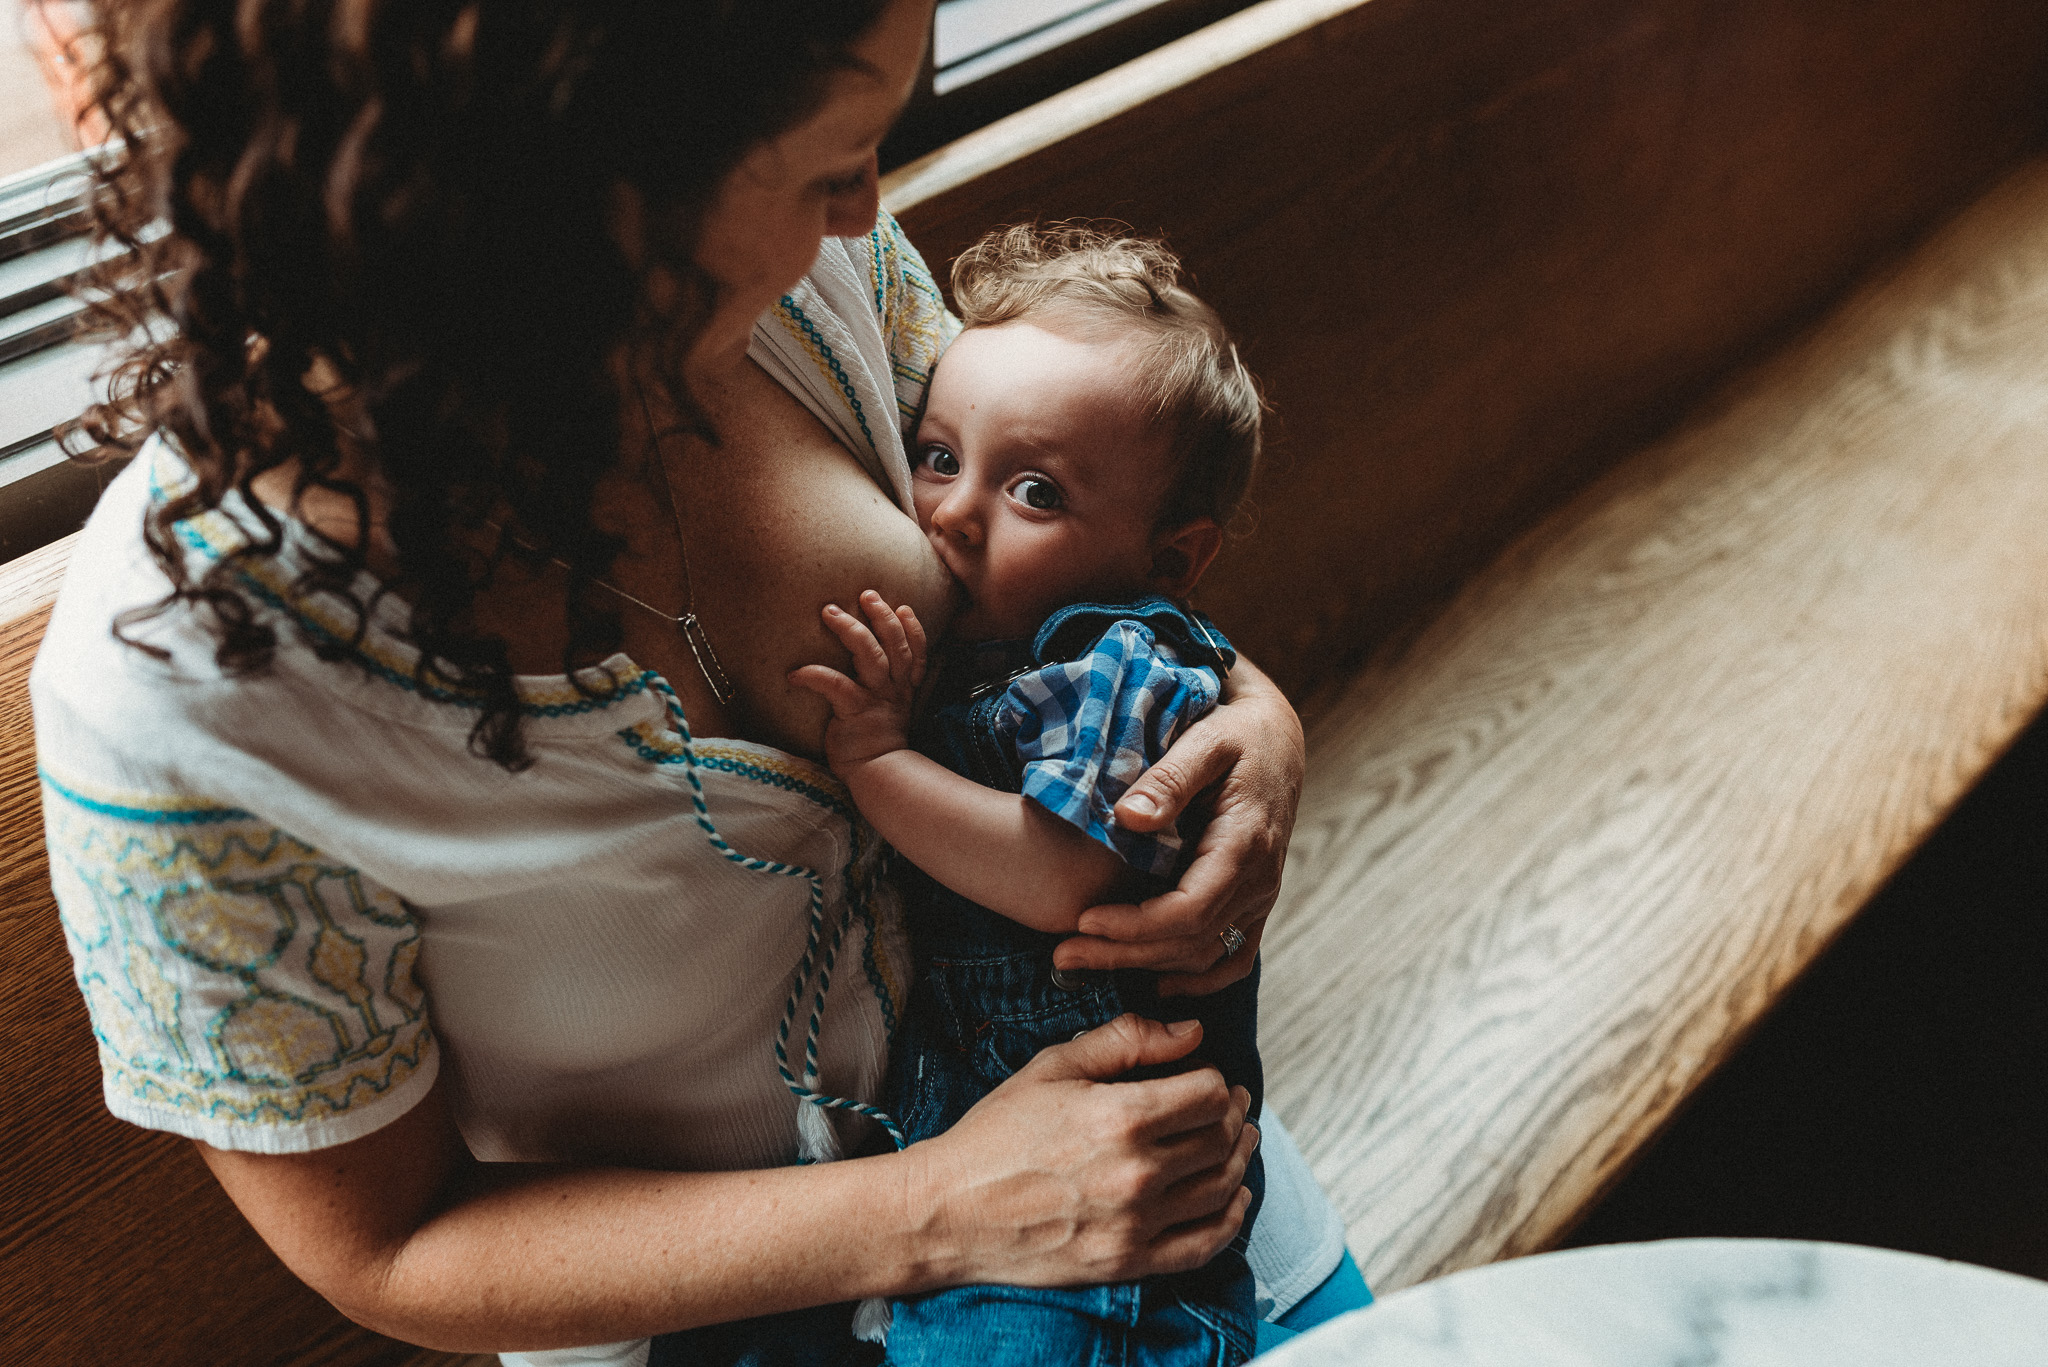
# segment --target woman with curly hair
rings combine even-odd
[[[1067,1285],[1196,1267],[1236,1233],[1254,1128],[1214,1070],[1114,1082],[1189,1052],[1189,1030],[1127,1018],[1046,1053],[944,1136],[899,1152],[877,1102],[908,960],[877,843],[819,764],[825,704],[786,683],[794,667],[843,660],[817,609],[871,586],[943,625],[955,590],[911,517],[903,434],[954,324],[919,258],[877,206],[875,152],[919,69],[932,0],[108,0],[99,7],[98,105],[121,140],[101,160],[101,225],[125,247],[93,295],[126,360],[78,440],[134,454],[84,531],[32,681],[52,872],[115,1115],[193,1138],[227,1193],[290,1268],[352,1318],[403,1339],[530,1362],[841,1362],[877,1356],[852,1336],[853,1302],[978,1281]],[[1227,701],[1126,798],[1119,819],[1158,827],[1217,779],[1216,813],[1181,887],[1139,907],[1098,907],[1059,954],[1066,970],[1146,966],[1199,993],[1246,974],[1277,882],[1302,766],[1298,723],[1264,677],[1240,668]],[[1341,1257],[1341,1228],[1286,1144],[1267,1144],[1268,1200],[1253,1257],[1277,1313],[1316,1286]]]

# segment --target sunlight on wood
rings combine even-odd
[[[1339,1202],[1368,1280],[1385,1290],[1554,1242],[2030,718],[2048,690],[2048,163],[2029,165],[1798,344],[1734,384],[1679,434],[1626,462],[1503,554],[1406,653],[1371,667],[1311,733],[1311,773],[1261,989],[1270,1095]]]

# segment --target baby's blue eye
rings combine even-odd
[[[928,447],[924,455],[924,464],[936,474],[949,477],[957,475],[960,470],[958,459],[953,453],[942,447]]]
[[[1029,478],[1020,482],[1017,492],[1022,501],[1032,508],[1039,510],[1051,510],[1059,507],[1063,501],[1058,487],[1047,480],[1036,478]]]

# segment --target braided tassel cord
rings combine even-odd
[[[828,1162],[840,1156],[836,1138],[823,1110],[840,1109],[867,1117],[883,1127],[899,1150],[907,1145],[900,1126],[883,1110],[865,1103],[819,1091],[819,1042],[826,999],[837,954],[854,916],[851,905],[844,909],[826,944],[824,887],[821,876],[810,868],[751,857],[734,850],[711,820],[703,793],[693,741],[679,701],[667,682],[650,674],[648,685],[662,696],[670,722],[681,745],[697,824],[711,844],[724,858],[751,871],[806,880],[809,885],[809,924],[805,948],[795,972],[791,992],[773,1044],[778,1073],[798,1101],[799,1162]],[[804,1073],[800,1081],[790,1066],[787,1045],[807,985],[816,977],[816,986],[804,1044]]]

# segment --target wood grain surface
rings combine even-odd
[[[187,1141],[116,1122],[103,1107],[91,1028],[76,988],[48,882],[26,686],[27,674],[73,543],[75,536],[0,567],[0,918],[0,1197],[0,1364],[159,1364],[169,1367],[495,1367],[496,1358],[431,1353],[384,1338],[350,1323],[288,1273],[234,1209]]]
[[[2048,6],[2027,0],[1347,0],[1271,0],[970,136],[891,175],[884,196],[937,270],[988,226],[1021,220],[1103,215],[1167,234],[1235,331],[1273,403],[1270,473],[1255,490],[1256,533],[1228,550],[1203,587],[1204,602],[1255,659],[1300,697],[1349,672],[1366,650],[1446,596],[1509,540],[1627,451],[1651,438],[1733,366],[1756,358],[1812,319],[1871,266],[1974,197],[2041,137],[2048,110]]]
[[[1311,770],[1282,900],[1267,939],[1262,1031],[1271,1096],[1340,1203],[1368,1280],[1384,1289],[1546,1246],[1563,1232],[2034,713],[2048,693],[2048,164],[2032,164],[1786,352],[1738,382],[1676,435],[1621,465],[1489,566],[1405,652],[1374,663],[1311,732]]]

